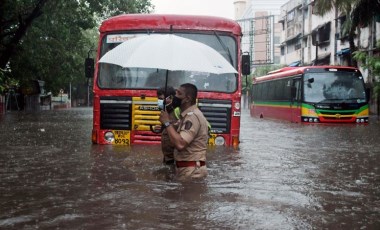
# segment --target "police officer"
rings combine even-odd
[[[174,109],[171,104],[176,92],[174,88],[169,86],[165,90],[165,87],[162,87],[157,90],[158,104],[159,109],[162,110],[166,110],[168,113],[170,118],[170,122],[176,129],[178,126],[179,115],[180,116],[179,108]],[[167,165],[174,165],[174,146],[171,142],[168,134],[166,129],[162,129],[161,140],[161,147],[163,154],[163,163]],[[159,125],[154,127],[155,130],[161,130],[162,127],[163,126]],[[165,104],[165,109],[164,107]]]
[[[169,137],[175,148],[174,156],[176,168],[176,175],[179,180],[202,178],[207,175],[206,160],[206,155],[208,136],[208,122],[196,105],[197,93],[197,89],[195,85],[189,83],[185,83],[178,88],[172,102],[173,108],[180,107],[181,115],[178,129],[176,130],[170,122],[170,116],[166,111],[162,111],[160,115],[160,120],[167,130]]]

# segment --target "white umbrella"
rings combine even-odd
[[[228,73],[238,73],[235,69],[225,58],[212,48],[202,43],[171,34],[152,34],[134,38],[124,42],[105,54],[98,62],[104,63],[115,64],[125,68],[153,68],[174,71],[192,71],[219,74]]]

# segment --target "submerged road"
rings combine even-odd
[[[12,112],[0,116],[0,229],[291,229],[380,229],[380,134],[380,124],[376,117],[371,118],[370,125],[305,125],[251,118],[247,110],[242,112],[241,141],[239,148],[209,148],[208,155],[209,176],[203,183],[178,183],[172,180],[172,171],[161,164],[160,146],[137,146],[127,147],[92,145],[90,140],[92,124],[92,109],[79,109],[42,111],[36,113]]]

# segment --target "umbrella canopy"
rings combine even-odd
[[[220,54],[212,48],[202,43],[171,34],[152,34],[134,38],[124,42],[105,54],[99,61],[101,63],[115,64],[125,68],[153,68],[174,71],[192,71],[219,74],[228,73],[237,73],[234,67]]]

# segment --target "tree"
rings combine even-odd
[[[45,81],[48,89],[57,92],[66,85],[73,79],[78,78],[81,74],[83,59],[87,53],[90,45],[87,44],[90,42],[83,37],[83,31],[91,28],[96,25],[91,17],[90,12],[79,6],[76,1],[64,1],[45,4],[45,9],[46,13],[40,16],[34,23],[23,38],[18,50],[12,58],[10,64],[13,76],[19,79],[25,85],[31,80],[39,79]]]
[[[32,1],[32,3],[28,3],[28,1],[4,1],[6,0],[0,2],[0,64],[0,68],[5,68],[11,56],[22,38],[25,34],[28,28],[31,26],[32,22],[42,14],[42,9],[48,0],[44,0]]]
[[[20,84],[19,83],[18,81],[14,79],[9,76],[9,72],[0,68],[0,95],[7,93],[12,87],[16,87]]]
[[[351,53],[356,52],[357,48],[354,42],[355,34],[356,30],[368,25],[373,21],[374,16],[380,12],[380,1],[374,0],[315,0],[314,7],[316,14],[323,16],[327,13],[335,9],[347,15],[347,19],[343,26],[344,28],[343,33],[347,34],[350,47]],[[357,62],[349,64],[357,67]]]
[[[377,78],[379,78],[380,74],[380,57],[378,56],[371,56],[367,54],[369,53],[362,51],[358,51],[354,52],[354,58],[362,63],[362,67],[365,69],[368,69],[373,76],[377,76]],[[374,87],[373,90],[375,98],[377,98],[378,108],[378,115],[380,115],[380,104],[379,106],[380,100],[380,83],[379,79],[374,78],[375,79],[374,83]],[[377,43],[377,49],[380,50],[380,40],[378,40]]]
[[[149,0],[101,0],[103,1],[95,0],[87,0],[86,2],[89,6],[100,18],[102,20],[109,17],[121,14],[140,13],[150,13],[154,8]]]
[[[44,14],[49,15],[49,9],[61,9],[60,7],[65,7],[62,9],[68,9],[68,5],[74,14],[79,12],[84,13],[78,17],[79,21],[87,20],[89,22],[95,23],[96,18],[94,14],[102,18],[124,13],[148,13],[153,9],[150,0],[132,0],[134,1],[122,0],[115,1],[109,0],[100,1],[96,0],[82,0],[74,1],[70,0],[66,1],[62,0],[53,1],[43,0],[21,0],[17,1],[9,0],[2,0],[0,4],[0,68],[4,68],[17,48],[30,27],[32,27],[32,23]],[[51,5],[45,8],[46,4]]]
[[[85,83],[83,62],[89,51],[95,48],[97,42],[99,21],[103,18],[122,13],[134,13],[149,12],[152,8],[149,0],[123,0],[113,1],[77,0],[35,1],[27,0],[11,1],[5,0],[0,3],[6,10],[2,6],[1,13],[1,22],[2,31],[0,37],[0,65],[7,66],[12,76],[23,84],[27,84],[30,80],[40,79],[46,82],[46,88],[54,94],[71,83],[76,84],[81,84]],[[15,36],[19,33],[23,36]],[[21,34],[21,26],[23,29]]]

